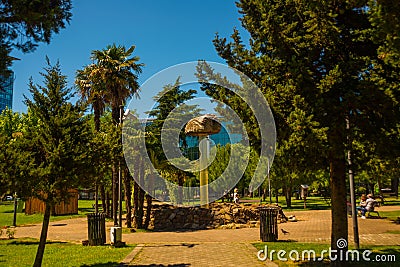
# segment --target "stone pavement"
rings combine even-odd
[[[190,231],[160,232],[140,232],[123,234],[122,240],[130,244],[141,244],[125,261],[126,265],[135,266],[258,266],[275,265],[270,262],[260,262],[257,258],[257,251],[251,244],[259,241],[259,228],[244,228],[240,229],[221,229]],[[330,243],[331,219],[330,210],[318,210],[316,211],[303,211],[285,212],[286,215],[295,215],[298,221],[278,224],[279,232],[279,240],[302,242],[321,242]],[[360,245],[400,245],[400,225],[383,219],[358,219]],[[87,223],[86,218],[79,218],[50,223],[48,240],[66,241],[79,243],[87,238]],[[41,225],[29,225],[16,228],[16,237],[30,237],[39,238]],[[382,206],[378,211],[400,210],[400,206]],[[352,221],[349,216],[349,244],[352,245]],[[290,233],[285,235],[281,232],[281,228]],[[107,242],[109,242],[109,230],[107,229]],[[110,221],[106,228],[113,226]]]

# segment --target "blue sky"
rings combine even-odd
[[[29,96],[28,85],[29,77],[33,78],[34,83],[42,84],[43,79],[39,74],[45,65],[46,54],[54,64],[59,59],[63,74],[67,75],[70,87],[72,86],[76,70],[81,69],[90,62],[90,51],[103,49],[108,45],[113,43],[126,46],[135,45],[136,47],[134,54],[140,57],[140,62],[146,64],[139,79],[140,85],[156,73],[170,66],[181,63],[201,59],[223,63],[222,59],[216,53],[212,43],[216,32],[225,37],[229,37],[235,27],[243,32],[239,19],[240,15],[234,0],[206,0],[200,1],[166,0],[153,0],[149,1],[127,0],[108,1],[104,0],[73,1],[73,16],[70,24],[58,34],[53,37],[50,44],[40,44],[37,50],[32,53],[24,54],[14,51],[12,55],[22,60],[14,62],[13,69],[15,73],[13,111],[26,112],[26,107],[23,103],[23,94]],[[142,100],[149,99],[157,92],[140,92]]]

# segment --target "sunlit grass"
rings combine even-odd
[[[115,266],[121,261],[133,250],[134,246],[129,245],[128,247],[116,248],[109,246],[85,246],[63,242],[49,242],[46,245],[42,266],[86,266]],[[26,239],[0,240],[0,266],[32,266],[34,261],[38,245],[38,240],[24,238]]]
[[[78,200],[78,214],[69,215],[51,216],[50,221],[56,221],[73,218],[84,217],[89,213],[94,213],[93,203],[94,205],[94,200]],[[0,226],[11,226],[13,223],[13,201],[5,201],[0,203]],[[22,225],[40,223],[43,221],[43,214],[37,213],[39,214],[26,215],[23,213],[17,213],[17,217],[16,221],[18,226]]]

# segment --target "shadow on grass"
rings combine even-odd
[[[37,240],[12,240],[6,245],[38,245],[39,243],[39,241]],[[57,241],[47,241],[46,244],[65,244],[69,242]]]
[[[95,209],[93,208],[78,208],[78,211],[82,213],[94,213]]]

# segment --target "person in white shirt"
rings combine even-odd
[[[238,189],[236,188],[235,187],[234,192],[233,199],[234,203],[238,204],[239,202],[239,198]]]
[[[367,197],[367,199],[365,203],[365,207],[362,207],[361,211],[362,217],[360,218],[364,219],[366,218],[365,215],[367,211],[371,211],[373,210],[376,203],[377,202],[372,195],[373,194],[368,194]]]

